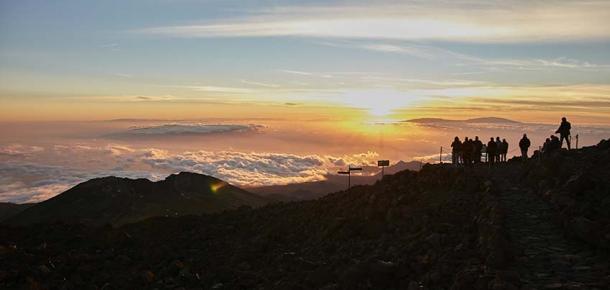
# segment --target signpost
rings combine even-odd
[[[378,160],[378,167],[381,167],[382,169],[382,173],[381,177],[383,180],[384,172],[384,168],[387,166],[389,166],[389,160]]]
[[[337,173],[341,175],[348,175],[348,185],[347,189],[349,190],[351,187],[351,172],[354,171],[362,171],[362,167],[349,167],[347,171],[338,171]]]

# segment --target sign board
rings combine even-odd
[[[349,171],[359,171],[364,170],[360,167],[357,167],[353,168],[355,167],[351,167],[350,166]]]
[[[349,172],[347,171],[339,171],[336,173],[341,174],[349,174]]]
[[[379,160],[378,162],[378,166],[389,166],[389,160]]]

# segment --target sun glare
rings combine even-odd
[[[404,92],[389,90],[376,90],[356,91],[348,92],[341,97],[344,103],[350,106],[366,110],[372,119],[376,121],[390,119],[391,115],[400,109],[408,108],[409,106],[413,105],[417,98]]]

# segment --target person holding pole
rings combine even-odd
[[[566,117],[562,117],[562,119],[561,123],[559,127],[555,133],[559,133],[560,135],[560,149],[563,145],[563,140],[565,139],[566,141],[568,150],[572,149],[571,148],[570,136],[571,124],[567,121]]]

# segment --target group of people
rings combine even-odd
[[[485,145],[477,136],[473,139],[465,137],[463,142],[456,136],[451,144],[452,150],[452,163],[455,165],[470,165],[482,162],[483,153],[485,153],[487,162],[491,164],[507,161],[507,157],[509,144],[505,139],[495,138],[491,137],[489,141]],[[571,150],[570,136],[571,125],[564,116],[560,125],[555,133],[560,135],[560,137],[553,135],[547,138],[542,148],[542,154],[546,155],[561,148],[563,144],[563,140],[566,140],[568,150]],[[519,147],[523,160],[527,160],[529,147],[531,146],[531,142],[526,134],[519,140]]]
[[[483,151],[486,153],[486,158],[488,163],[505,162],[506,158],[508,152],[509,144],[505,139],[500,140],[500,137],[490,138],[490,141],[485,144],[476,135],[473,140],[466,136],[462,142],[457,135],[451,145],[452,149],[452,160],[453,164],[458,165],[458,164],[469,165],[476,164],[482,162]]]

